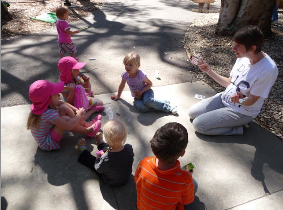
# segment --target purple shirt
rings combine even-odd
[[[132,96],[135,97],[135,91],[138,90],[141,92],[143,89],[147,84],[144,82],[143,81],[147,78],[145,73],[140,70],[138,70],[138,73],[136,77],[132,78],[129,76],[128,72],[123,72],[121,76],[124,81],[125,79],[130,89],[131,93]]]
[[[71,35],[66,33],[65,31],[70,28],[69,24],[64,20],[57,19],[56,24],[58,35],[58,42],[61,43],[70,43],[72,42],[71,37]]]

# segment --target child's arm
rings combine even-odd
[[[75,117],[70,119],[71,120],[67,120],[63,117],[59,117],[53,121],[52,120],[53,124],[54,124],[65,130],[73,130],[76,125],[78,125],[79,122],[84,115],[85,110],[83,109],[85,108],[80,108],[76,113]]]
[[[66,102],[70,104],[73,104],[75,96],[75,85],[74,83],[70,83],[68,84],[67,85],[67,90],[68,88],[69,92],[62,92],[62,94]]]
[[[74,34],[81,32],[79,30],[73,31],[69,30],[71,29],[69,28],[66,30],[65,31],[66,33],[71,35]]]
[[[84,84],[83,87],[85,87],[85,90],[88,94],[91,90],[90,77],[84,74],[83,73],[81,78],[84,80]]]
[[[111,99],[117,101],[120,97],[125,87],[126,81],[127,80],[122,79],[120,85],[119,84],[118,94],[116,95],[111,95]]]

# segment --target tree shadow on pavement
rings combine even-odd
[[[247,167],[250,168],[250,173],[256,180],[261,181],[263,189],[266,194],[271,194],[272,190],[268,189],[266,182],[267,177],[270,188],[278,188],[283,187],[282,183],[283,165],[282,158],[283,160],[283,142],[277,137],[268,131],[262,128],[258,125],[252,122],[251,125],[248,129],[246,129],[243,136],[207,136],[200,134],[196,132],[197,137],[202,140],[209,142],[213,142],[221,144],[225,144],[230,143],[230,148],[232,152],[231,157],[236,157],[236,161],[237,160],[244,163],[249,161],[246,160],[249,154],[251,157],[254,149],[247,149],[238,145],[248,145],[253,146],[255,150],[253,159],[251,163],[252,166],[251,169],[249,164]],[[271,170],[267,170],[269,169],[263,166],[267,164]]]
[[[75,201],[77,209],[82,209],[89,210],[94,208],[88,199],[93,196],[101,194],[103,198],[98,205],[102,206],[105,201],[112,207],[115,209],[134,209],[136,202],[136,191],[133,174],[126,185],[119,187],[111,187],[105,183],[103,179],[92,170],[84,166],[77,161],[78,153],[75,147],[78,137],[73,136],[69,136],[63,138],[60,150],[47,152],[38,148],[34,157],[33,176],[34,181],[38,184],[43,184],[45,181],[45,177],[42,173],[46,174],[48,183],[55,186],[62,186],[68,184],[70,184],[72,197]],[[87,140],[87,147],[90,152],[94,150],[93,144],[95,140]],[[90,190],[86,190],[86,183],[94,188]],[[98,185],[99,183],[99,187],[95,187]]]

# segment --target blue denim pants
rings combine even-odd
[[[159,100],[154,98],[154,93],[152,89],[151,89],[149,90],[148,90],[144,93],[143,94],[140,99],[134,98],[134,104],[139,111],[142,112],[147,112],[159,110],[167,113],[171,111],[172,109],[172,107],[168,104],[166,100]]]

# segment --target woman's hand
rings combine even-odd
[[[243,97],[243,94],[239,92],[236,92],[236,93],[232,95],[230,99],[232,101],[230,102],[236,103],[240,103],[239,100],[240,99],[244,98]]]
[[[200,70],[206,73],[209,73],[207,72],[211,71],[210,67],[202,58],[198,60],[198,66]]]

